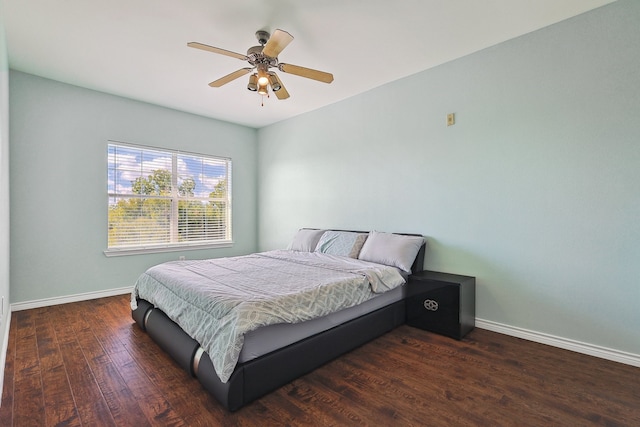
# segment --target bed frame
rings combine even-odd
[[[381,335],[404,323],[406,319],[404,299],[267,354],[244,363],[239,363],[227,383],[221,383],[215,371],[211,360],[202,347],[161,311],[145,300],[139,299],[137,309],[132,311],[132,316],[136,323],[166,352],[184,369],[199,380],[206,390],[210,393],[229,411],[235,411],[252,401],[274,390]],[[423,243],[412,267],[412,273],[423,271],[425,247]]]

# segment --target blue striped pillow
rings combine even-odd
[[[361,233],[341,231],[326,231],[322,236],[314,251],[333,255],[353,258],[357,258],[368,236],[368,233]]]

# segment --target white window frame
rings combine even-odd
[[[171,157],[171,195],[138,195],[130,193],[118,193],[117,188],[113,186],[107,185],[107,234],[109,234],[109,212],[112,200],[118,198],[134,199],[139,198],[148,198],[158,200],[171,200],[171,213],[168,233],[170,237],[168,242],[159,243],[143,242],[133,245],[110,246],[107,238],[107,249],[103,252],[107,257],[117,256],[202,249],[228,247],[233,246],[232,233],[232,162],[231,158],[139,145],[109,140],[107,146],[108,158],[111,146],[156,153],[160,153]],[[199,201],[203,202],[216,200],[210,197],[184,196],[179,194],[178,187],[179,174],[178,169],[178,160],[180,156],[188,156],[203,160],[211,160],[224,163],[225,167],[227,188],[225,202],[226,210],[224,228],[225,234],[223,238],[208,240],[178,241],[179,205],[179,201]],[[117,172],[119,168],[111,166],[111,159],[107,159],[107,170],[111,169]],[[140,176],[144,178],[142,171]]]

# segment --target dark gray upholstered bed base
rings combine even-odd
[[[205,388],[228,410],[234,411],[263,395],[282,386],[345,353],[391,330],[405,322],[405,310],[404,301],[400,301],[268,354],[238,365],[227,383],[222,383],[215,372],[211,361],[206,352],[202,352],[196,371],[193,362],[199,347],[198,343],[190,337],[160,310],[152,307],[147,301],[139,300],[138,308],[131,313],[136,321],[164,351],[171,355],[180,366],[198,379]]]
[[[226,409],[233,411],[266,394],[317,368],[339,356],[356,348],[404,323],[406,319],[404,300],[399,301],[262,356],[238,365],[227,383],[222,383],[215,372],[210,358],[195,341],[161,311],[145,300],[138,300],[138,308],[132,312],[132,317],[143,330],[186,371],[197,378],[207,391],[213,395]],[[423,271],[425,246],[423,245],[414,262],[412,272]]]

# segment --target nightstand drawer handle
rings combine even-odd
[[[437,311],[439,307],[438,302],[434,300],[428,299],[426,299],[423,304],[425,309],[431,311]]]

